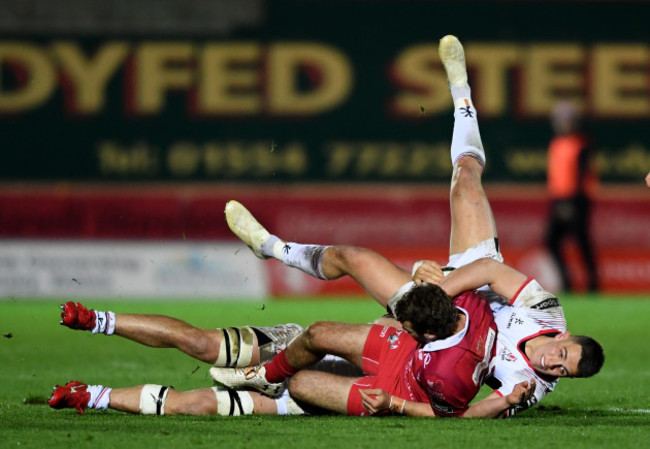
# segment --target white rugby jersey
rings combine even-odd
[[[494,389],[499,395],[504,396],[512,392],[516,384],[528,380],[534,379],[536,383],[536,388],[533,396],[526,404],[514,406],[505,412],[505,417],[511,416],[536,404],[547,394],[553,391],[558,379],[536,373],[530,364],[522,348],[522,344],[532,338],[546,334],[554,335],[566,331],[566,323],[563,310],[557,298],[552,294],[544,290],[535,279],[529,278],[522,286],[509,305],[495,303],[491,304],[498,329],[496,357],[493,359],[494,369],[493,375],[485,379],[485,383]]]

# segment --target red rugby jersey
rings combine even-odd
[[[469,291],[459,295],[454,299],[456,306],[466,313],[467,318],[465,329],[460,333],[445,339],[432,342],[417,348],[411,362],[406,365],[402,375],[402,380],[407,383],[409,389],[423,402],[429,401],[436,416],[461,416],[467,409],[470,402],[479,391],[484,377],[490,369],[490,363],[495,354],[497,329],[491,309],[481,294],[474,291]]]

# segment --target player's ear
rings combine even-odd
[[[437,335],[429,332],[425,332],[423,335],[423,337],[429,341],[433,341],[437,339]]]
[[[554,338],[557,340],[561,340],[569,338],[571,334],[569,331],[565,331],[556,335]]]

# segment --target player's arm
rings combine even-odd
[[[412,401],[408,401],[404,399],[401,399],[403,405],[399,405],[399,410],[398,410],[399,398],[395,400],[398,404],[394,405],[392,411],[401,413],[406,416],[417,417],[435,417],[431,406],[429,403],[425,403]]]
[[[515,405],[525,403],[533,396],[535,389],[535,382],[533,380],[529,382],[527,381],[517,384],[511,393],[506,396],[502,396],[495,392],[483,399],[471,405],[462,417],[466,418],[472,418],[476,417],[489,418],[496,418],[500,417],[510,408]]]
[[[436,417],[430,404],[405,400],[405,399],[390,395],[382,389],[360,389],[359,392],[362,398],[362,403],[365,409],[371,414],[375,414],[387,410],[404,415],[414,417]],[[496,418],[501,416],[514,405],[526,403],[532,396],[535,390],[535,381],[518,383],[508,396],[501,396],[497,393],[493,393],[469,407],[461,417],[466,418],[474,418],[478,417],[489,418]]]
[[[455,270],[439,282],[439,285],[452,297],[469,290],[473,290],[484,285],[489,285],[493,292],[509,301],[518,291],[528,278],[522,273],[507,265],[489,258],[482,258]]]
[[[361,396],[364,408],[371,414],[375,414],[387,410],[407,416],[418,417],[435,417],[430,404],[405,400],[396,396],[392,396],[382,389],[360,389],[359,392]]]

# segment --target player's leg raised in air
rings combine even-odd
[[[454,105],[454,125],[451,148],[451,156],[453,167],[453,173],[451,182],[450,203],[451,216],[450,255],[462,253],[478,243],[497,237],[497,229],[489,202],[482,186],[481,180],[486,161],[485,154],[480,136],[476,110],[472,101],[470,88],[468,81],[463,46],[457,38],[449,35],[442,38],[439,47],[440,58],[447,73],[449,85]]]
[[[484,241],[498,253],[496,227],[491,208],[482,186],[481,179],[485,163],[485,155],[478,128],[477,113],[471,98],[471,90],[468,84],[463,47],[455,36],[445,36],[440,42],[439,53],[447,74],[455,110],[455,118],[451,149],[451,157],[454,169],[451,184],[450,200],[452,228],[450,238],[450,256],[459,255]],[[268,232],[242,204],[231,200],[226,207],[226,217],[231,230],[261,258],[274,258],[282,261],[285,265],[297,268],[317,278],[329,280],[349,275],[382,305],[386,306],[391,297],[412,278],[410,273],[398,267],[379,254],[369,249],[347,246],[306,245],[293,242],[286,242]]]
[[[243,205],[234,200],[227,203],[225,211],[226,219],[230,228],[258,257],[263,259],[272,258],[282,261],[285,265],[296,268],[314,277],[325,280],[334,280],[346,275],[351,277],[384,307],[390,298],[402,285],[410,280],[410,273],[397,266],[381,255],[369,249],[352,246],[331,246],[290,242],[285,241],[267,231]]]
[[[446,72],[454,106],[454,124],[451,147],[451,158],[453,169],[450,191],[451,227],[448,266],[456,268],[470,263],[480,258],[488,257],[503,262],[498,243],[496,225],[490,204],[482,185],[482,174],[487,162],[480,135],[476,109],[473,104],[467,75],[463,45],[455,36],[447,35],[440,40],[439,55]],[[435,272],[437,264],[430,261],[424,261],[414,274],[414,282],[428,281],[432,282],[431,273]]]

